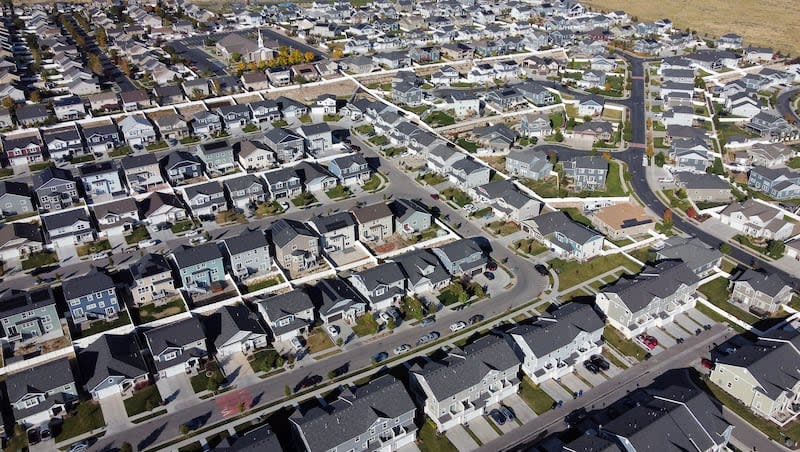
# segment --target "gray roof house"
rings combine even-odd
[[[326,216],[316,216],[311,218],[309,222],[314,228],[320,236],[321,246],[327,253],[331,253],[344,251],[354,247],[357,240],[356,227],[356,222],[350,212],[345,211]]]
[[[25,259],[32,253],[37,252],[42,250],[44,241],[41,227],[35,224],[20,222],[16,222],[0,226],[0,258],[5,262],[11,262]]]
[[[276,199],[290,199],[295,197],[302,193],[303,189],[302,181],[300,177],[292,168],[282,168],[263,173],[263,177],[266,181],[271,198]]]
[[[254,207],[258,203],[265,202],[269,196],[265,181],[255,175],[244,175],[225,180],[223,184],[230,200],[234,208],[245,210]]]
[[[656,259],[661,260],[678,260],[682,261],[696,274],[702,278],[712,272],[714,268],[721,266],[722,254],[719,250],[706,244],[699,239],[694,237],[687,238],[678,236],[674,236],[667,239],[664,243],[664,247],[656,252]]]
[[[328,169],[318,163],[311,161],[303,161],[292,168],[303,183],[308,191],[317,192],[325,191],[331,189],[337,185],[338,181],[336,177],[328,171]]]
[[[429,228],[433,224],[433,219],[432,215],[415,201],[401,198],[391,202],[389,206],[395,218],[395,230],[400,233],[408,235],[420,232]]]
[[[51,419],[63,417],[79,397],[71,367],[68,359],[64,357],[8,375],[5,382],[7,401],[11,406],[14,422],[22,425],[26,428],[48,423]]]
[[[209,173],[223,175],[236,170],[236,159],[235,161],[233,146],[230,145],[227,140],[198,144],[196,150],[196,155],[201,159]]]
[[[127,183],[128,188],[134,193],[142,193],[168,187],[161,173],[159,164],[156,156],[150,153],[135,155],[129,155],[121,159],[121,167]]]
[[[306,149],[311,153],[316,155],[325,151],[332,146],[333,142],[332,134],[332,130],[326,121],[321,123],[302,125],[296,129],[299,135],[305,138]]]
[[[478,200],[485,203],[490,204],[495,214],[501,217],[507,218],[515,222],[519,223],[539,215],[541,209],[542,203],[519,190],[516,185],[508,180],[498,180],[474,188],[474,193]]]
[[[273,128],[266,132],[264,136],[266,145],[274,151],[279,161],[283,163],[291,162],[303,158],[305,151],[305,140],[301,137],[292,133],[288,130],[283,128]]]
[[[450,283],[450,276],[447,271],[434,253],[427,249],[422,249],[411,251],[398,256],[394,260],[401,265],[407,279],[406,287],[409,292],[415,293],[432,292],[440,289],[446,286]]]
[[[381,242],[392,235],[394,232],[394,217],[391,209],[387,206],[385,202],[381,202],[361,207],[355,207],[351,211],[358,224],[358,238],[363,241],[368,242],[376,241]]]
[[[219,182],[213,181],[198,185],[189,186],[185,188],[186,199],[189,206],[195,216],[214,215],[219,212],[226,211],[228,207],[223,187]]]
[[[240,278],[248,278],[257,274],[264,274],[272,267],[272,263],[269,251],[269,245],[263,232],[259,229],[241,233],[237,236],[223,240],[223,250],[227,258],[229,266],[232,272],[233,276]]]
[[[27,183],[12,181],[0,181],[0,218],[4,218],[24,214],[35,212],[32,201],[31,190]]]
[[[367,309],[367,304],[349,285],[342,280],[337,278],[332,278],[319,281],[315,286],[316,291],[320,301],[319,308],[319,317],[325,324],[344,319],[349,322],[355,322],[356,318],[366,313]]]
[[[568,259],[575,259],[579,261],[584,261],[601,254],[603,250],[604,238],[602,234],[574,221],[562,211],[555,211],[544,213],[523,223],[523,231],[527,232],[535,239],[548,247],[561,257]]]
[[[351,285],[369,302],[370,306],[373,311],[382,311],[397,303],[405,295],[405,289],[406,277],[400,265],[395,262],[386,262],[375,267],[353,273],[348,279]]]
[[[208,348],[206,342],[206,336],[201,323],[197,317],[189,317],[184,319],[148,330],[143,333],[144,340],[151,354],[159,378],[167,378],[187,374],[194,374],[200,370],[202,360],[208,356]]]
[[[241,166],[249,171],[258,170],[262,170],[270,168],[274,166],[276,162],[276,154],[260,141],[244,140],[234,144],[234,150]]]
[[[732,293],[729,301],[745,310],[749,310],[762,315],[775,313],[782,304],[790,304],[793,294],[793,290],[779,275],[750,269],[747,269],[734,278],[731,283]]]
[[[96,232],[92,226],[90,217],[84,209],[76,209],[52,214],[41,217],[49,242],[58,246],[65,245],[76,245],[94,240]]]
[[[571,179],[576,191],[585,190],[597,190],[605,188],[606,178],[608,171],[608,162],[603,157],[597,156],[582,156],[563,162],[564,174]]]
[[[96,340],[84,348],[78,351],[78,362],[85,389],[97,400],[119,394],[124,396],[132,393],[135,386],[148,380],[149,376],[146,364],[141,353],[135,334],[103,334]]]
[[[306,335],[314,321],[314,304],[308,292],[302,288],[298,288],[285,293],[265,298],[258,298],[254,303],[258,311],[271,331],[274,342],[284,342],[289,341],[294,337]]]
[[[471,238],[465,238],[431,249],[449,273],[454,276],[459,276],[463,275],[472,276],[482,273],[486,265],[489,261],[489,257],[480,247],[475,239]]]
[[[204,324],[209,342],[213,344],[217,358],[226,357],[238,353],[249,355],[259,348],[265,347],[268,342],[268,335],[258,319],[258,315],[253,312],[245,305],[241,304],[224,306],[215,312],[205,317]]]
[[[730,186],[725,180],[718,176],[705,173],[698,173],[682,172],[675,175],[678,180],[678,185],[682,186],[686,192],[688,198],[695,202],[729,203],[734,199]]]
[[[353,153],[331,160],[328,164],[328,169],[332,174],[338,178],[340,183],[347,186],[358,185],[362,185],[371,178],[371,170],[368,165],[366,159],[359,153]]]
[[[181,151],[173,151],[161,159],[160,163],[163,168],[168,180],[173,186],[185,183],[189,180],[203,176],[202,166],[201,162],[194,156],[187,152]]]
[[[490,179],[491,172],[490,168],[470,158],[464,158],[453,163],[448,174],[448,178],[455,184],[461,187],[469,189],[488,183]]]
[[[272,224],[271,231],[272,238],[275,248],[275,259],[278,264],[292,275],[296,275],[301,272],[315,267],[319,261],[320,253],[320,241],[318,235],[302,222],[283,218]]]
[[[71,172],[65,169],[54,167],[47,167],[32,176],[34,190],[38,199],[39,208],[44,211],[53,211],[66,209],[73,206],[79,196],[77,188],[77,184]]]

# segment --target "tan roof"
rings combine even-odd
[[[603,208],[596,212],[595,216],[608,226],[618,230],[630,227],[653,222],[653,218],[646,214],[643,208],[637,204],[628,202],[617,204]]]

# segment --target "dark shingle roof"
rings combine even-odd
[[[258,321],[258,316],[250,310],[243,304],[225,306],[206,317],[204,322],[206,329],[208,339],[218,348],[222,346],[237,334],[242,331],[252,332],[258,334],[267,334]]]
[[[300,235],[311,237],[317,237],[317,235],[307,226],[303,223],[295,220],[287,219],[280,219],[271,226],[272,240],[277,247],[283,247],[296,237]]]
[[[113,289],[115,286],[112,278],[108,275],[96,269],[94,269],[85,275],[72,278],[64,281],[62,285],[65,300],[70,300],[75,299],[104,290]]]
[[[68,358],[61,358],[8,375],[6,379],[6,388],[9,402],[16,402],[28,393],[44,393],[74,383],[74,379]],[[58,397],[49,397],[42,405],[41,403],[29,408],[21,410],[14,409],[14,417],[18,421],[27,416],[46,410],[57,402],[64,402]]]
[[[143,333],[150,349],[153,354],[158,354],[171,347],[181,347],[205,338],[205,334],[200,321],[197,317],[191,317],[154,328]]]
[[[316,216],[308,220],[313,223],[317,230],[322,234],[339,230],[347,227],[351,227],[356,224],[351,213],[346,211],[340,212],[326,216]]]
[[[235,237],[229,238],[224,240],[225,245],[231,255],[235,255],[244,252],[250,251],[256,248],[267,247],[268,245],[265,234],[260,230],[247,231],[249,232],[242,233]]]
[[[78,353],[78,359],[84,382],[88,390],[92,389],[110,376],[121,376],[127,378],[133,378],[148,373],[147,368],[144,360],[140,352],[138,343],[134,334],[117,335],[113,334],[105,334],[87,347]]]
[[[518,326],[511,330],[508,334],[518,335],[525,341],[537,357],[541,357],[561,348],[572,342],[580,332],[590,333],[604,328],[604,320],[594,311],[593,306],[579,303],[569,303],[552,312],[553,320],[542,318],[533,323]]]
[[[680,261],[665,261],[652,266],[648,266],[632,279],[621,279],[603,289],[602,293],[616,293],[631,312],[636,313],[648,305],[656,297],[663,299],[673,294],[683,284],[690,286],[695,285],[699,282],[699,278],[686,264]]]
[[[173,253],[174,258],[179,268],[186,268],[201,263],[217,259],[222,259],[222,255],[216,243],[207,243],[194,247],[183,245],[176,249]]]
[[[750,269],[747,269],[734,280],[737,282],[746,282],[754,289],[772,297],[776,296],[787,284],[779,275],[775,274],[762,272]]]

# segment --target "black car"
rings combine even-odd
[[[546,266],[542,264],[538,264],[534,266],[536,270],[540,275],[545,276],[549,275],[549,272]]]
[[[515,415],[512,409],[504,405],[500,405],[498,409],[499,409],[504,416],[509,420],[513,420],[515,419]]]
[[[296,392],[302,389],[312,387],[322,382],[323,378],[318,375],[312,375],[308,376],[299,382],[295,387],[295,392]]]
[[[471,325],[477,323],[478,323],[484,320],[484,316],[480,314],[475,314],[477,315],[474,315],[468,319],[468,323]]]
[[[379,363],[384,360],[388,358],[388,356],[389,356],[387,352],[379,352],[372,357],[372,359],[375,363]]]
[[[349,369],[349,365],[350,364],[346,363],[345,364],[337,368],[332,371],[332,376],[333,374],[334,378],[341,376],[347,373]]]
[[[493,273],[488,271],[486,271],[485,273],[484,271],[484,275],[489,281],[494,280],[495,277]]]
[[[499,425],[504,425],[507,419],[506,417],[501,411],[497,409],[494,409],[490,411],[489,416]]]
[[[592,363],[600,369],[605,371],[610,369],[610,365],[602,356],[598,355],[593,355],[590,359]]]
[[[589,360],[585,360],[583,364],[584,367],[593,374],[595,374],[599,373],[600,369],[599,368],[596,364]]]

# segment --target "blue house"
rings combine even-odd
[[[173,256],[179,276],[184,288],[189,291],[197,291],[204,292],[210,289],[213,282],[225,281],[225,272],[222,254],[218,247],[215,243],[207,243],[196,247],[182,246],[173,252]]]
[[[115,290],[115,285],[111,277],[105,273],[93,269],[88,274],[63,281],[62,287],[65,300],[74,323],[77,325],[94,320],[112,320],[117,318],[120,310],[118,299]]]

